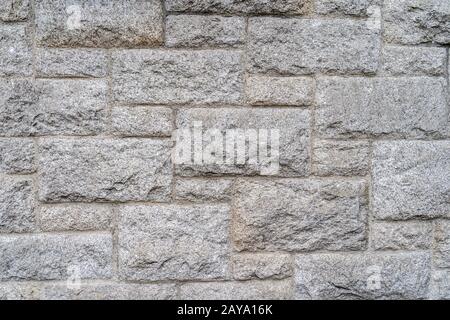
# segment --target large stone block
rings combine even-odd
[[[433,241],[433,229],[432,224],[425,222],[402,222],[398,223],[388,222],[378,222],[372,224],[371,230],[372,236],[372,245],[375,250],[425,250],[431,248]]]
[[[171,142],[153,140],[121,139],[47,139],[40,146],[41,158],[39,164],[39,187],[40,199],[47,202],[66,201],[88,202],[95,201],[148,201],[152,200],[161,201],[167,201],[170,195],[172,175],[170,158]]]
[[[352,74],[371,74],[376,72],[378,68],[380,41],[379,31],[368,27],[364,22],[348,20],[322,20],[300,19],[286,19],[259,17],[250,19],[249,23],[248,66],[249,71],[253,73],[304,74],[309,74],[318,72],[325,73]]]
[[[228,236],[228,228],[230,212],[227,205],[198,205],[194,206],[178,205],[128,205],[119,208],[119,241],[120,269],[121,277],[130,280],[167,280],[210,279],[223,278],[228,275],[228,263],[230,251]]]
[[[25,25],[3,24],[0,27],[0,76],[31,76],[33,71],[32,64],[32,51],[30,35],[30,31]]]
[[[450,211],[450,141],[391,141],[389,142],[377,142],[374,146],[374,155],[372,168],[373,184],[373,204],[374,216],[379,219],[401,220],[418,218],[429,219],[449,215]]]
[[[68,135],[88,135],[100,133],[104,130],[107,113],[107,85],[106,81],[98,80],[87,81],[81,80],[0,80],[0,134],[8,136],[31,136],[63,134]]]
[[[373,19],[379,19],[381,24],[381,8],[383,0],[316,0],[316,11],[318,14],[325,15],[341,16],[342,15],[348,16],[365,17],[369,17]]]
[[[325,180],[290,180],[284,179],[276,181],[241,181],[236,188],[235,199],[233,203],[234,217],[232,230],[234,243],[238,250],[255,251],[278,251],[351,250],[360,250],[366,248],[366,237],[367,207],[368,203],[366,185],[364,180],[347,181]]]
[[[445,221],[440,221],[436,223],[435,237],[436,237],[435,244],[436,242],[435,253],[435,262],[436,266],[443,268],[450,268],[450,220],[443,220]]]
[[[30,11],[30,0],[2,0],[0,3],[0,21],[12,22],[13,21],[22,21],[27,19],[29,15]]]
[[[37,0],[35,5],[36,15],[36,40],[39,45],[53,47],[126,47],[157,46],[163,42],[163,12],[161,2],[157,0],[144,0],[115,1],[89,0],[68,1],[62,0]]]
[[[112,238],[110,234],[100,234],[66,235],[27,235],[0,237],[0,280],[22,280],[61,280],[76,277],[83,279],[98,279],[111,277],[112,267]]]
[[[207,103],[236,103],[241,101],[243,82],[243,72],[241,66],[241,57],[239,53],[219,50],[192,51],[132,50],[117,52],[113,54],[113,77],[112,82],[114,98],[118,101],[132,103],[146,103],[157,104],[194,103],[198,104]]]
[[[291,256],[287,254],[269,253],[270,254],[262,253],[245,253],[241,254],[237,254],[232,256],[232,264],[231,268],[233,277],[235,280],[282,279],[292,276],[293,269]]]
[[[330,138],[365,137],[377,137],[382,136],[408,138],[441,137],[445,135],[448,115],[448,111],[446,102],[445,81],[439,78],[423,77],[405,78],[346,78],[332,77],[318,80],[316,123],[319,136]]]
[[[227,201],[231,200],[233,180],[229,179],[177,179],[174,188],[174,195],[177,200],[196,202],[206,202]]]
[[[13,138],[0,138],[0,172],[10,174],[27,174],[35,172],[35,147],[33,142],[31,139]]]
[[[296,261],[295,290],[295,298],[300,299],[341,299],[345,300],[352,299],[423,299],[427,297],[431,268],[431,257],[425,253],[400,253],[398,254],[321,254],[305,256],[297,256]]]

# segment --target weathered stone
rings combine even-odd
[[[246,29],[245,19],[241,17],[202,16],[188,15],[175,15],[167,17],[166,28],[166,45],[170,47],[235,47],[241,45],[245,42],[245,27]]]
[[[175,186],[175,198],[179,200],[183,200],[195,202],[218,201],[230,201],[233,182],[231,179],[177,179]]]
[[[313,158],[313,164],[315,173],[322,176],[333,175],[354,176],[365,175],[369,172],[370,154],[370,146],[369,142],[363,141],[335,141],[319,140],[314,143]]]
[[[107,81],[97,80],[88,81],[80,80],[0,80],[0,134],[10,136],[54,135],[58,134],[75,135],[87,135],[99,133],[104,130],[107,111],[106,97],[107,93]]]
[[[446,268],[450,268],[450,223],[449,219],[444,221],[440,221],[436,223],[436,228],[435,235],[436,239],[435,264],[439,267]],[[448,183],[447,187],[450,185]]]
[[[147,201],[151,200],[162,201],[169,199],[172,174],[170,159],[170,153],[171,143],[166,141],[127,139],[47,139],[40,145],[39,182],[39,192],[41,200],[50,202],[59,201],[127,201],[138,200]]]
[[[133,106],[131,107],[114,107],[111,114],[112,132],[114,135],[127,136],[171,136],[173,129],[173,113],[171,108],[139,106]]]
[[[264,279],[282,279],[292,276],[292,264],[291,257],[287,254],[247,254],[237,254],[232,257],[232,272],[234,279],[239,280]]]
[[[213,109],[198,108],[194,109],[181,109],[177,115],[177,128],[191,128],[195,122],[201,122],[204,129],[220,129],[224,134],[228,131],[236,129],[239,137],[244,137],[246,130],[268,130],[279,130],[279,159],[275,160],[279,162],[279,175],[286,176],[305,176],[309,174],[310,162],[310,114],[308,110],[254,108],[250,109],[245,108],[227,108]],[[266,164],[261,161],[255,164],[246,161],[244,165],[237,163],[237,158],[227,156],[223,164],[210,164],[206,163],[196,164],[177,164],[176,169],[179,174],[186,176],[221,174],[237,174],[252,175],[261,174]],[[225,135],[224,140],[228,140],[228,145],[234,145]],[[236,160],[227,164],[228,159]]]
[[[368,28],[364,22],[347,20],[322,20],[300,19],[287,19],[259,17],[250,19],[249,24],[248,66],[250,71],[254,73],[301,74],[310,74],[316,72],[346,74],[371,74],[377,71],[378,65],[380,43],[379,30]]]
[[[359,254],[322,254],[303,256],[298,256],[296,260],[297,269],[295,279],[295,298],[300,299],[384,299],[426,299],[430,278],[431,260],[429,255],[425,253],[387,254]]]
[[[133,284],[111,283],[96,283],[92,284],[83,282],[79,288],[68,288],[67,285],[55,285],[49,284],[43,285],[40,296],[40,299],[47,300],[171,300],[176,298],[176,286],[172,284]]]
[[[240,0],[167,0],[165,3],[168,11],[185,12],[218,13],[242,13],[265,14],[303,14],[309,12],[312,6],[312,0],[248,0],[244,1]]]
[[[14,21],[23,21],[27,19],[29,15],[30,9],[30,0],[2,0],[0,3],[0,20],[9,22]]]
[[[103,205],[85,204],[57,204],[51,205],[40,206],[39,222],[41,230],[46,231],[79,231],[102,230],[107,230],[111,228],[112,214],[111,209]]]
[[[430,290],[430,294],[429,298],[435,300],[450,300],[450,270],[440,270],[438,271],[432,271],[432,282]]]
[[[289,251],[338,250],[355,250],[364,249],[366,245],[367,195],[367,187],[364,180],[351,181],[319,180],[289,180],[285,179],[277,181],[242,181],[237,185],[234,203],[233,239],[237,250],[258,251],[275,251],[280,250]]]
[[[33,230],[35,226],[35,200],[32,179],[24,178],[0,177],[0,233],[19,232],[28,232]]]
[[[0,283],[0,301],[7,300],[35,300],[39,298],[39,286],[35,284],[15,282],[15,283],[7,282],[9,283]]]
[[[36,40],[39,45],[54,47],[73,47],[77,46],[88,47],[125,47],[158,46],[163,42],[163,12],[160,0],[135,0],[110,2],[98,0],[80,0],[76,1],[54,0],[37,0],[35,5],[36,15]]]
[[[97,278],[108,278],[111,276],[112,260],[112,237],[108,234],[100,234],[66,235],[28,235],[0,237],[0,280],[58,280],[67,279],[70,277],[79,277],[80,279]]]
[[[449,215],[450,211],[450,141],[389,141],[374,143],[374,158],[372,167],[373,187],[373,208],[374,216],[379,219],[402,220],[416,218],[429,219]]]
[[[219,50],[191,51],[130,50],[113,53],[113,94],[117,101],[133,103],[171,104],[178,103],[235,103],[241,100],[243,81],[243,72],[241,66],[241,57],[239,53]]]
[[[420,138],[427,137],[440,137],[445,134],[448,113],[445,95],[445,80],[438,78],[419,77],[409,78],[332,78],[319,79],[318,84],[316,123],[319,135],[326,138],[349,137],[376,137],[380,136]]]
[[[230,212],[228,206],[222,205],[185,206],[179,205],[128,205],[120,208],[119,237],[120,273],[122,277],[128,280],[169,280],[208,279],[225,278],[228,273],[229,246],[228,239],[228,228]]]
[[[428,249],[431,247],[433,240],[433,229],[431,224],[424,222],[405,222],[395,223],[378,222],[372,224],[371,232],[372,234],[372,245],[375,250],[423,250]]]
[[[38,49],[36,52],[36,71],[38,76],[43,77],[105,77],[107,74],[107,56],[105,51],[89,49]]]
[[[7,25],[0,25],[0,76],[31,76],[32,72],[32,54],[31,41],[29,35],[30,31],[23,25],[5,24]]]
[[[191,283],[183,284],[180,289],[180,299],[189,300],[284,300],[292,298],[292,283],[288,280],[281,280],[279,281],[256,281],[234,282],[215,282]]]
[[[279,78],[271,77],[252,77],[247,80],[247,99],[250,104],[255,105],[278,105],[301,106],[307,106],[312,104],[314,99],[314,81],[312,78],[300,77],[283,77]]]
[[[386,46],[382,53],[382,60],[381,71],[383,74],[396,76],[397,75],[419,75],[442,76],[446,75],[446,52],[445,48],[427,47],[404,47]]]
[[[35,170],[35,155],[34,144],[32,140],[26,139],[0,138],[0,172],[11,174],[24,174],[33,173]]]
[[[380,19],[381,23],[381,10],[382,0],[316,0],[316,13],[323,15],[334,15],[339,16],[343,15],[363,17],[370,17]],[[380,10],[379,12],[375,10]]]
[[[384,2],[384,24],[384,38],[389,42],[407,44],[433,43],[446,44],[450,44],[450,2],[439,0],[404,0],[400,1],[396,0],[388,0]]]

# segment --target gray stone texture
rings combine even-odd
[[[435,262],[436,266],[443,268],[450,268],[450,220],[443,220],[445,221],[440,221],[436,223],[435,238],[436,236],[435,243],[436,244],[435,251]]]
[[[381,9],[381,7],[383,0],[316,0],[316,12],[321,15],[340,16],[370,17],[375,18],[382,18],[374,15],[378,14],[377,13],[376,9]]]
[[[179,200],[195,202],[221,202],[230,201],[232,196],[232,192],[233,180],[229,179],[191,179],[187,178],[185,179],[177,179],[174,187],[175,199]]]
[[[11,300],[35,300],[39,298],[39,292],[40,288],[39,285],[21,282],[9,282],[5,283],[0,283],[0,301]]]
[[[26,20],[29,16],[30,10],[30,0],[3,0],[0,4],[0,21],[9,22],[18,21],[22,21]]]
[[[375,250],[425,250],[431,248],[433,241],[433,227],[431,223],[417,222],[377,222],[372,225],[372,245]]]
[[[432,281],[429,298],[433,300],[450,300],[450,270],[438,270],[432,272]]]
[[[8,24],[0,24],[0,76],[31,76],[33,71],[32,62],[32,51],[30,35],[30,30],[26,25]]]
[[[0,138],[0,173],[15,174],[24,174],[33,173],[35,170],[35,146],[33,141],[29,139],[20,139]]]
[[[232,265],[231,267],[234,279],[238,280],[279,279],[283,279],[292,276],[293,270],[293,264],[290,255],[286,254],[256,253],[258,254],[250,253],[251,254],[244,253],[242,254],[237,254],[232,257]]]

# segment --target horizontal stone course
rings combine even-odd
[[[372,225],[372,245],[374,249],[379,250],[425,250],[431,248],[433,241],[433,228],[432,224],[421,222],[403,222],[399,223],[385,222],[377,222]]]
[[[244,253],[242,254],[237,254],[232,257],[232,265],[231,267],[234,279],[238,280],[279,279],[283,279],[292,276],[293,268],[290,255],[273,253],[265,254]]]
[[[230,201],[232,197],[232,193],[233,179],[190,179],[177,179],[174,187],[175,199],[180,200],[196,202]]]
[[[369,17],[375,21],[376,23],[375,19],[381,19],[381,7],[383,0],[316,0],[315,9],[317,13],[321,15],[343,16]]]

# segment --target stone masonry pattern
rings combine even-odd
[[[0,0],[0,299],[450,299],[450,58],[450,0],[64,0]],[[254,164],[178,164],[172,158],[176,130],[196,123],[223,131],[233,129],[279,129],[279,172],[267,176]]]

